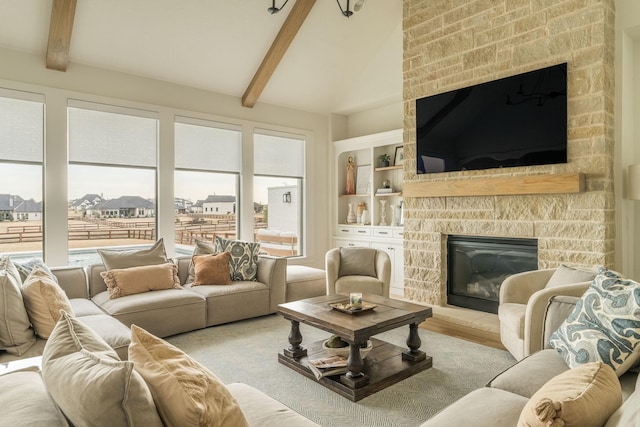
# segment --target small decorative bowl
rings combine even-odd
[[[327,339],[323,343],[323,349],[330,355],[338,355],[348,357],[350,350],[350,346],[335,348],[327,347]],[[363,360],[372,349],[373,347],[371,340],[367,340],[367,347],[361,347],[360,350],[361,357]]]

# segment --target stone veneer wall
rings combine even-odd
[[[615,10],[614,0],[404,0],[404,51],[403,68],[404,90],[404,181],[427,184],[431,181],[572,172],[582,172],[586,178],[586,192],[575,194],[469,197],[405,198],[405,298],[437,305],[446,305],[446,238],[449,234],[538,238],[539,268],[555,267],[561,264],[580,266],[614,266],[614,200],[613,177],[614,135],[614,32]],[[415,172],[415,99],[552,65],[568,62],[568,164],[483,171],[470,171],[418,176]]]

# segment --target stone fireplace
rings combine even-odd
[[[447,237],[451,235],[534,239],[537,243],[537,268],[550,268],[563,264],[577,266],[614,266],[614,201],[613,178],[614,129],[613,116],[614,82],[614,0],[584,2],[575,0],[434,0],[404,0],[404,186],[429,188],[436,186],[445,190],[434,196],[414,196],[404,193],[404,254],[405,298],[441,306],[447,305]],[[417,175],[415,157],[415,99],[557,64],[567,61],[568,135],[568,164]],[[584,182],[579,191],[516,191],[532,177],[553,178],[565,174],[579,174]],[[515,192],[503,192],[495,182],[506,182],[516,178]],[[459,193],[459,187],[465,187],[467,191]]]

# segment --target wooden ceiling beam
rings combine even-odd
[[[69,51],[72,32],[75,12],[77,0],[54,0],[51,13],[50,24],[46,57],[46,68],[65,72],[69,61]]]
[[[317,0],[297,0],[286,19],[259,67],[242,97],[242,106],[252,108],[255,104],[287,50]]]

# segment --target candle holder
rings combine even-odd
[[[386,205],[387,201],[385,200],[380,200],[381,209],[380,216],[380,220],[379,225],[382,226],[386,226],[388,225],[386,221]]]

